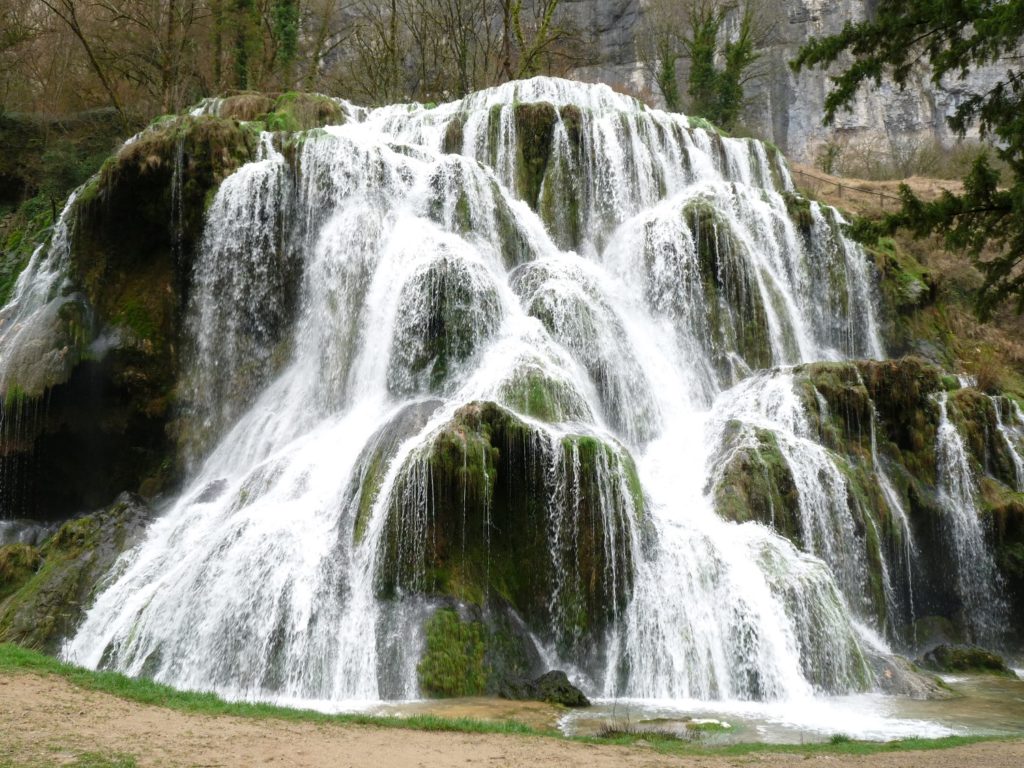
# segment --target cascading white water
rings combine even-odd
[[[541,78],[494,88],[438,108],[345,109],[350,122],[304,135],[292,161],[284,160],[278,138],[264,134],[260,156],[223,182],[210,208],[193,279],[188,382],[199,454],[187,486],[111,573],[64,655],[74,661],[238,697],[333,703],[416,696],[423,621],[435,606],[416,592],[433,519],[432,446],[453,434],[466,447],[477,438],[461,422],[466,404],[493,401],[516,413],[531,435],[529,453],[545,466],[537,500],[547,519],[545,566],[555,574],[532,627],[543,656],[577,672],[588,691],[608,696],[777,699],[862,689],[868,682],[865,655],[852,617],[866,618],[864,551],[846,497],[844,477],[827,451],[813,440],[788,376],[750,375],[773,366],[883,354],[864,253],[842,236],[836,212],[812,204],[795,224],[786,165],[756,142],[724,138],[603,88]],[[727,422],[738,420],[774,431],[798,484],[804,553],[763,525],[727,523],[716,515],[707,490]],[[583,505],[591,504],[605,563],[599,577],[613,598],[605,637],[580,638],[566,629],[584,581],[573,569]],[[546,115],[551,118],[543,177],[524,180],[524,132]],[[401,564],[392,595],[382,595],[381,583],[396,535]],[[478,510],[489,546],[497,541],[486,502]],[[50,291],[37,268],[18,291]],[[643,499],[631,487],[629,455],[634,458]],[[382,466],[373,466],[374,446],[390,445]],[[535,384],[543,389],[543,413],[534,406]]]
[[[992,556],[986,545],[977,503],[978,492],[963,438],[948,414],[948,395],[942,392],[936,398],[940,414],[936,449],[940,504],[946,516],[946,533],[954,559],[956,588],[968,628],[976,642],[997,644],[1003,630],[999,620],[1002,612],[1003,600],[997,589],[998,575]]]
[[[63,339],[54,339],[51,335],[59,310],[71,299],[63,289],[68,285],[67,269],[71,243],[74,208],[77,192],[71,195],[55,224],[49,242],[38,246],[16,281],[11,299],[0,311],[0,390],[10,394],[13,388],[23,390],[30,388],[41,390],[51,381],[59,378],[60,372],[73,363],[61,349]]]
[[[995,414],[997,429],[1004,440],[1014,467],[1016,482],[1016,489],[1024,493],[1024,457],[1020,454],[1024,447],[1024,417],[1019,406],[1012,399],[991,396]]]
[[[886,595],[889,617],[900,617],[906,623],[914,620],[914,573],[918,566],[919,553],[904,505],[879,457],[877,442],[877,414],[873,406],[871,412],[871,458],[873,470],[886,504],[899,529],[898,541],[903,544],[896,554],[901,561],[897,563],[899,576],[905,580],[900,591],[893,586],[888,568],[882,569],[886,582]]]
[[[793,478],[798,496],[800,534],[804,548],[827,562],[850,605],[861,615],[866,616],[872,612],[868,588],[869,575],[863,533],[859,533],[848,491],[848,481],[839,464],[841,460],[818,442],[797,392],[792,373],[758,375],[748,379],[723,395],[712,412],[717,428],[717,445],[726,444],[724,436],[730,424],[741,423],[745,434],[730,450],[735,451],[749,445],[756,429],[766,430],[773,434]],[[827,406],[819,394],[818,406],[823,420],[828,419]],[[719,468],[729,465],[727,458],[718,461]],[[883,578],[888,579],[888,572],[883,566]]]

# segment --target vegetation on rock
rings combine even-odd
[[[477,606],[485,606],[495,597],[509,604],[538,633],[557,626],[555,642],[577,649],[621,611],[630,588],[632,551],[631,526],[642,524],[643,499],[632,462],[623,450],[586,435],[571,435],[556,441],[493,403],[478,403],[463,407],[448,426],[439,432],[423,455],[412,456],[401,469],[388,506],[378,590],[385,595],[408,592],[452,597]],[[549,599],[558,582],[560,599],[554,606]],[[564,536],[550,534],[552,526],[566,530]]]
[[[1015,673],[1007,667],[1003,659],[991,651],[971,646],[951,645],[942,644],[928,651],[922,658],[920,662],[923,667],[940,672],[974,672],[993,673],[1016,678]]]
[[[192,258],[202,234],[207,198],[226,176],[253,156],[257,134],[234,121],[211,117],[176,117],[156,122],[104,163],[98,174],[82,189],[70,214],[73,231],[69,270],[74,289],[56,317],[69,348],[59,375],[42,379],[15,371],[4,398],[18,391],[21,411],[42,413],[18,444],[9,446],[0,460],[7,464],[9,477],[26,477],[3,488],[5,507],[25,515],[57,520],[80,508],[104,505],[125,488],[152,494],[174,481],[177,466],[176,437],[170,428],[175,415],[184,311],[187,304]],[[74,463],[63,458],[72,453],[79,457]]]
[[[438,698],[480,695],[484,693],[488,677],[484,657],[485,651],[483,626],[478,622],[463,622],[456,611],[449,609],[440,609],[427,621],[425,648],[417,669],[421,692],[430,697]]]
[[[15,642],[26,647],[54,653],[86,611],[101,577],[105,576],[120,554],[138,541],[151,517],[151,513],[142,500],[124,493],[110,508],[66,523],[36,550],[18,545],[0,550],[0,642]]]

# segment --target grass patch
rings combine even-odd
[[[148,680],[131,678],[112,672],[94,672],[69,665],[47,656],[10,644],[0,644],[0,674],[20,672],[57,675],[80,687],[109,694],[142,704],[160,706],[183,712],[213,716],[221,715],[323,724],[360,725],[413,730],[486,734],[515,734],[528,736],[562,738],[560,733],[552,729],[540,729],[512,721],[488,721],[420,715],[402,718],[359,714],[330,715],[308,710],[291,709],[265,704],[227,702],[212,694],[181,691]],[[842,737],[818,744],[781,744],[743,743],[712,745],[682,739],[670,733],[608,726],[603,736],[573,737],[569,740],[585,743],[630,746],[640,741],[660,752],[672,755],[712,755],[735,756],[758,753],[871,755],[880,753],[944,749],[988,741],[1010,741],[1011,737],[955,736],[938,739],[913,738],[883,743],[855,741]],[[129,756],[83,754],[72,765],[81,768],[130,768],[136,764]],[[4,756],[0,754],[0,768],[6,768]]]
[[[181,691],[150,680],[132,678],[113,672],[96,672],[69,665],[51,657],[10,644],[0,644],[0,673],[23,671],[57,675],[80,687],[105,693],[142,704],[159,706],[183,712],[214,716],[219,715],[254,718],[265,718],[316,723],[353,724],[432,731],[475,733],[511,733],[529,735],[553,735],[555,731],[545,731],[512,721],[489,722],[463,718],[447,718],[430,715],[417,715],[403,718],[358,714],[331,715],[308,710],[294,709],[259,703],[228,702],[211,693]]]
[[[132,755],[91,752],[77,754],[70,762],[66,758],[59,761],[39,760],[28,762],[21,760],[14,762],[4,755],[0,753],[0,768],[49,768],[59,766],[63,768],[136,768],[137,762]]]

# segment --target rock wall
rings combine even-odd
[[[876,0],[767,0],[765,15],[774,25],[756,67],[759,75],[747,85],[748,103],[744,120],[746,129],[778,145],[792,160],[812,161],[822,145],[832,141],[857,144],[864,152],[903,155],[916,142],[934,140],[947,147],[956,141],[945,120],[970,94],[989,89],[1006,67],[997,65],[972,71],[965,80],[932,84],[929,71],[921,66],[903,91],[889,83],[861,90],[851,110],[839,116],[833,128],[821,125],[824,100],[829,88],[829,73],[817,70],[794,74],[788,64],[808,39],[838,33],[847,21],[861,21],[871,12]],[[586,3],[579,0],[565,4],[574,24],[595,47],[595,63],[576,69],[579,79],[610,82],[613,86],[661,98],[639,60],[637,38],[641,32],[646,0],[600,0]],[[685,92],[686,75],[684,62],[680,63],[680,83]]]

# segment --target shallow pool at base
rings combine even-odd
[[[710,745],[757,742],[779,744],[827,742],[837,735],[859,740],[882,741],[910,738],[934,738],[975,735],[1024,735],[1024,680],[982,675],[959,675],[942,678],[957,696],[948,700],[920,701],[878,694],[814,698],[782,702],[727,702],[631,700],[597,700],[590,709],[570,710],[539,702],[525,702],[483,697],[377,703],[363,702],[342,703],[277,701],[288,706],[302,706],[333,712],[361,712],[383,716],[406,717],[421,715],[491,721],[514,721],[541,729],[556,729],[568,736],[593,736],[620,731],[668,733]]]

